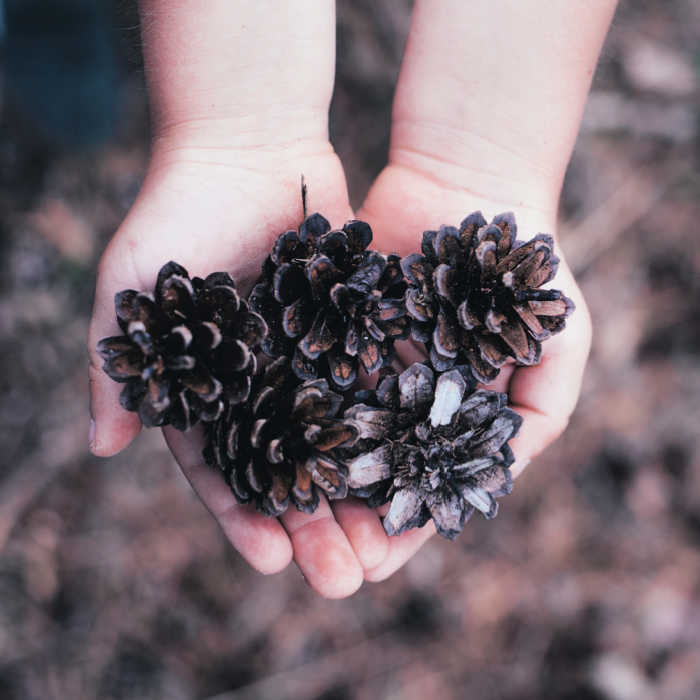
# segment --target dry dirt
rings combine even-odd
[[[455,544],[432,540],[405,568],[384,584],[366,585],[352,598],[336,603],[317,598],[294,568],[269,579],[252,572],[229,546],[183,479],[156,431],[142,434],[133,446],[112,460],[97,460],[87,453],[86,331],[97,258],[137,192],[147,159],[147,114],[135,33],[122,17],[119,133],[106,145],[93,153],[64,152],[37,141],[9,102],[5,104],[0,135],[0,364],[0,434],[3,456],[0,477],[0,698],[340,700],[437,698],[522,699],[694,700],[700,696],[700,182],[700,5],[694,0],[624,1],[608,37],[566,182],[561,211],[561,237],[590,303],[597,334],[579,406],[564,437],[527,469],[493,523],[475,517]],[[358,201],[386,157],[391,95],[407,27],[409,1],[339,3],[339,66],[331,134],[351,174],[351,195]]]

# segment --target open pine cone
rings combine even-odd
[[[574,303],[559,291],[540,289],[556,275],[559,260],[553,253],[554,242],[551,236],[539,234],[526,243],[516,240],[517,227],[512,213],[498,214],[489,225],[479,211],[467,216],[459,228],[444,226],[437,231],[424,231],[420,254],[408,255],[401,264],[409,286],[406,296],[407,311],[412,320],[412,337],[427,344],[432,365],[440,372],[459,364],[469,364],[478,380],[487,383],[493,380],[509,356],[522,365],[538,364],[541,354],[541,341],[565,328],[565,320],[574,310]]]
[[[300,511],[314,512],[319,502],[319,492],[323,492],[329,499],[343,499],[347,494],[347,468],[329,454],[336,447],[350,447],[358,437],[358,429],[352,422],[336,417],[342,402],[342,396],[331,391],[325,379],[309,380],[301,384],[290,368],[289,358],[281,357],[273,362],[254,378],[249,403],[230,406],[219,420],[208,426],[205,461],[223,472],[237,500],[241,503],[254,502],[259,510],[268,515],[281,515],[292,502]]]
[[[440,375],[436,384],[433,371],[427,365],[415,363],[401,374],[388,376],[380,380],[375,391],[361,392],[358,398],[365,400],[345,411],[345,418],[357,425],[360,431],[356,447],[345,451],[351,493],[367,499],[371,507],[390,500],[390,508],[383,521],[386,533],[394,536],[408,529],[422,526],[432,518],[439,533],[448,539],[454,539],[474,510],[479,510],[487,518],[494,518],[498,510],[497,497],[510,493],[512,484],[509,467],[515,460],[507,442],[517,434],[522,418],[506,406],[507,395],[485,390],[469,393],[471,379],[456,368]]]
[[[235,404],[247,400],[256,363],[253,351],[267,332],[266,322],[240,298],[231,277],[225,272],[212,273],[206,279],[190,278],[186,269],[174,262],[169,262],[159,271],[154,294],[129,290],[120,291],[115,297],[116,316],[124,335],[105,338],[98,343],[98,350],[104,359],[104,369],[113,380],[126,383],[120,398],[123,408],[137,412],[143,424],[148,427],[170,424],[184,431],[199,420],[207,422],[215,420],[222,414],[225,403]]]
[[[293,372],[302,380],[328,376],[340,389],[348,389],[355,382],[359,362],[370,375],[386,364],[391,358],[394,340],[407,337],[409,324],[403,300],[406,287],[400,265],[400,257],[366,250],[372,239],[370,225],[360,221],[349,221],[339,230],[331,230],[328,221],[318,213],[305,219],[298,231],[288,231],[280,236],[263,266],[263,276],[250,295],[251,306],[269,322],[271,332],[261,348],[271,356],[291,355]]]

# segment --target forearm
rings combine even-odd
[[[527,201],[530,206],[554,212],[596,63],[615,5],[615,0],[484,0],[417,0],[394,105],[390,163],[421,172],[448,185],[466,186],[479,198],[508,202]]]
[[[329,0],[306,0],[301,3],[279,3],[272,0],[207,0],[199,2],[188,0],[140,0],[144,59],[155,139],[174,139],[196,147],[228,147],[234,149],[265,148],[327,139],[327,114],[333,87],[335,48],[335,7]]]

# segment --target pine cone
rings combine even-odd
[[[355,448],[345,451],[352,459],[346,458],[350,492],[366,499],[371,507],[390,500],[391,505],[383,521],[386,534],[396,535],[408,529],[422,526],[432,517],[439,534],[453,540],[476,508],[488,519],[495,517],[498,508],[497,497],[510,493],[513,484],[509,469],[515,458],[506,442],[517,434],[522,421],[520,416],[506,407],[507,395],[485,390],[469,393],[471,379],[457,368],[440,375],[435,385],[433,370],[423,364],[415,363],[400,375],[391,375],[380,380],[375,391],[361,392],[359,397],[367,402],[354,405],[345,412],[345,417],[359,427],[360,433]]]
[[[298,232],[288,231],[280,236],[263,266],[263,276],[250,295],[251,306],[270,323],[270,335],[261,348],[272,357],[287,355],[292,357],[292,369],[301,380],[326,376],[343,390],[351,386],[356,379],[359,360],[367,373],[374,373],[390,361],[395,339],[407,337],[409,328],[403,298],[406,289],[399,257],[366,250],[372,239],[370,225],[360,221],[348,221],[341,230],[331,230],[328,221],[318,213],[305,219]]]
[[[565,328],[565,320],[574,310],[573,302],[557,290],[539,289],[556,275],[559,260],[553,253],[554,242],[551,236],[539,234],[525,244],[516,240],[517,227],[512,213],[497,215],[489,226],[479,211],[467,216],[458,229],[447,226],[423,233],[422,254],[413,254],[403,259],[401,264],[409,286],[406,296],[407,311],[412,319],[412,336],[427,345],[432,365],[439,371],[445,371],[457,364],[468,363],[478,380],[487,383],[493,380],[510,356],[520,365],[537,365],[541,356],[541,341]]]
[[[329,499],[343,499],[347,494],[347,468],[330,456],[330,450],[339,446],[348,447],[357,439],[358,429],[354,424],[336,416],[342,403],[342,396],[330,390],[325,379],[309,380],[301,384],[290,368],[289,358],[280,357],[254,378],[250,401],[246,404],[230,406],[219,420],[209,425],[205,461],[223,472],[237,500],[241,503],[254,502],[259,510],[269,515],[278,516],[292,503],[300,510],[309,513],[315,511],[319,502],[319,491],[324,492]]]
[[[234,404],[247,400],[256,361],[252,351],[267,332],[266,324],[258,314],[249,310],[247,302],[239,297],[233,279],[225,272],[212,273],[206,279],[190,278],[184,267],[170,261],[159,271],[154,294],[125,290],[115,295],[116,316],[124,335],[105,338],[98,343],[97,349],[104,359],[104,369],[113,380],[126,383],[120,398],[123,408],[138,412],[143,424],[149,427],[169,424],[184,431],[198,421],[211,422],[222,414],[226,402]]]

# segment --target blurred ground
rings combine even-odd
[[[492,524],[475,517],[456,544],[434,540],[388,583],[366,586],[350,600],[329,603],[314,596],[295,569],[268,579],[253,573],[228,546],[181,476],[154,430],[118,457],[103,462],[88,456],[85,339],[96,259],[138,190],[147,157],[147,117],[133,12],[117,1],[112,19],[121,58],[116,136],[100,149],[77,153],[39,140],[7,89],[0,133],[0,362],[0,437],[3,456],[0,477],[0,698],[22,698],[349,700],[439,698],[588,700],[694,700],[700,696],[700,359],[700,178],[698,171],[700,112],[700,5],[694,0],[624,1],[606,44],[562,201],[562,244],[576,268],[592,309],[597,335],[580,405],[565,436],[526,472]],[[408,0],[339,2],[339,64],[331,133],[350,174],[352,196],[358,201],[386,156],[390,101],[408,21]]]

